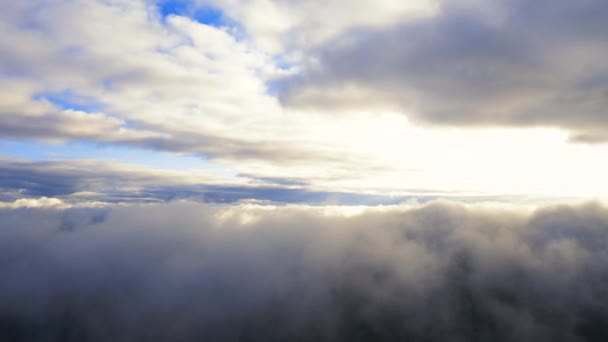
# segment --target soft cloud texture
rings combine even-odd
[[[171,16],[162,21],[155,5],[144,1],[42,1],[35,4],[18,2],[2,5],[2,30],[6,33],[0,38],[2,89],[6,89],[0,100],[0,131],[4,136],[62,141],[85,140],[104,143],[123,144],[166,151],[181,152],[237,159],[270,159],[312,152],[276,137],[282,144],[273,143],[270,132],[281,122],[268,125],[281,114],[276,100],[267,95],[263,75],[274,72],[268,56],[250,49],[247,42],[240,42],[225,29],[208,26],[182,16]],[[53,101],[54,95],[67,92],[90,99],[99,104],[95,111],[76,110],[72,104]]]
[[[403,1],[381,0],[371,2],[367,0],[294,1],[290,0],[198,0],[197,3],[204,6],[211,4],[223,9],[229,17],[233,18],[242,25],[260,49],[278,54],[298,53],[305,49],[322,43],[340,34],[353,28],[382,28],[415,18],[428,16],[434,14],[437,3],[433,0],[415,0]]]
[[[52,198],[42,197],[38,199],[21,198],[11,202],[0,202],[0,208],[10,208],[14,209],[21,208],[50,208],[65,209],[70,207],[65,202],[56,198]]]
[[[271,96],[266,82],[287,72],[275,65],[274,57],[256,49],[251,41],[239,38],[230,28],[206,25],[186,16],[170,15],[163,19],[155,3],[142,1],[75,1],[45,0],[35,4],[19,2],[2,4],[2,30],[7,33],[0,37],[0,87],[4,90],[0,96],[0,134],[13,139],[34,139],[49,142],[87,141],[102,144],[123,145],[160,151],[186,153],[211,159],[245,173],[263,177],[292,177],[308,179],[322,170],[326,178],[345,178],[352,163],[366,160],[365,169],[378,169],[381,163],[366,151],[362,153],[349,144],[366,127],[356,122],[336,121],[325,113],[283,110],[275,97]],[[372,119],[376,113],[366,113]]]
[[[320,341],[603,341],[608,337],[608,294],[606,290],[608,209],[597,205],[547,207],[533,213],[464,207],[447,203],[436,203],[421,207],[394,207],[360,208],[357,213],[341,208],[239,206],[225,207],[186,203],[92,209],[0,209],[0,339],[16,341],[129,341],[136,340],[159,341],[277,341],[281,340]]]
[[[427,123],[470,126],[491,125],[559,127],[571,131],[573,141],[604,141],[608,136],[607,106],[608,82],[608,64],[605,57],[608,53],[605,37],[608,30],[608,7],[605,1],[546,1],[494,0],[490,1],[441,1],[436,15],[395,24],[389,27],[351,30],[313,50],[317,59],[303,75],[299,74],[281,83],[285,103],[297,106],[325,108],[331,110],[366,106],[400,108],[416,119]]]
[[[158,1],[43,0],[3,2],[0,6],[0,111],[0,135],[5,139],[69,147],[71,143],[142,149],[155,153],[171,153],[204,159],[228,174],[255,182],[297,185],[313,193],[354,193],[376,196],[399,197],[422,193],[472,194],[479,196],[565,196],[606,197],[608,186],[604,181],[608,163],[602,162],[608,147],[567,144],[567,133],[577,140],[601,140],[604,129],[603,4],[591,0],[579,3],[504,1],[371,1],[178,1],[190,9],[162,12]],[[24,197],[62,197],[66,194],[33,190],[46,179],[38,174],[31,184],[16,175],[8,192],[24,189],[28,194],[0,194],[5,202]],[[83,186],[62,181],[62,186],[112,194],[115,188],[102,188],[109,178],[100,176],[104,181]],[[212,23],[196,17],[196,11],[210,10],[223,18]],[[166,190],[185,174],[149,179],[145,182],[162,181]],[[135,191],[134,198],[156,198],[149,193],[140,197],[142,187],[123,187],[124,191]],[[453,129],[424,126],[429,122],[457,126]],[[118,185],[129,183],[132,176],[119,173]],[[14,150],[7,154],[30,159],[25,151]],[[522,126],[551,126],[559,128],[518,129]],[[481,125],[501,126],[494,129],[474,130]],[[172,199],[189,192],[182,188]]]

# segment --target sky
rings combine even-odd
[[[76,203],[83,199],[78,193],[90,193],[86,200],[120,204],[128,197],[112,183],[129,184],[123,188],[149,201],[188,197],[213,203],[220,197],[231,197],[231,201],[258,200],[286,203],[392,204],[413,199],[446,198],[475,201],[520,202],[603,200],[608,196],[608,184],[602,180],[608,171],[606,104],[608,87],[605,38],[607,6],[601,1],[584,1],[456,0],[364,1],[195,0],[79,1],[44,1],[2,3],[0,49],[0,142],[0,188],[4,202],[45,197]],[[38,172],[34,179],[17,178],[9,171],[22,168]],[[61,191],[50,191],[52,178],[68,185]],[[219,194],[224,188],[239,189],[243,196]],[[196,189],[214,188],[216,197]],[[175,193],[176,186],[190,190]],[[108,181],[86,181],[92,177]]]
[[[608,1],[598,0],[30,0],[0,2],[0,341],[33,342],[131,341],[308,342],[370,341],[457,342],[608,342],[608,83]]]

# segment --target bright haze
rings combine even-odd
[[[0,2],[0,341],[608,341],[608,180],[608,1],[600,0],[35,0]]]

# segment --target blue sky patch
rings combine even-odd
[[[93,157],[98,160],[110,161],[142,165],[160,169],[179,170],[192,169],[215,168],[216,166],[209,163],[198,157],[185,155],[176,155],[137,148],[112,145],[103,145],[87,142],[72,142],[64,144],[55,144],[33,141],[20,141],[0,139],[0,155],[37,161],[56,160],[85,159]]]
[[[195,11],[193,18],[199,22],[208,25],[217,27],[222,25],[224,22],[223,17],[223,13],[221,10],[213,8],[203,8]]]
[[[191,6],[187,1],[173,1],[167,0],[165,1],[161,1],[157,4],[161,15],[163,18],[172,15],[182,15],[188,12]]]
[[[98,112],[103,110],[105,106],[94,98],[89,96],[78,94],[69,88],[61,92],[57,92],[41,93],[34,96],[34,100],[39,101],[46,100],[48,101],[57,107],[66,110],[74,110],[86,112]]]
[[[223,12],[219,9],[212,7],[197,7],[189,1],[179,0],[163,0],[158,3],[159,12],[163,18],[165,18],[170,15],[176,15],[188,17],[203,24],[216,27],[220,27],[225,24]]]

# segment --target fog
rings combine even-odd
[[[63,209],[25,208],[0,210],[0,340],[9,341],[608,341],[608,209],[598,204],[544,207],[535,211],[485,208],[440,202],[419,206],[398,206],[349,209],[336,207],[219,205],[178,202],[165,204]]]

